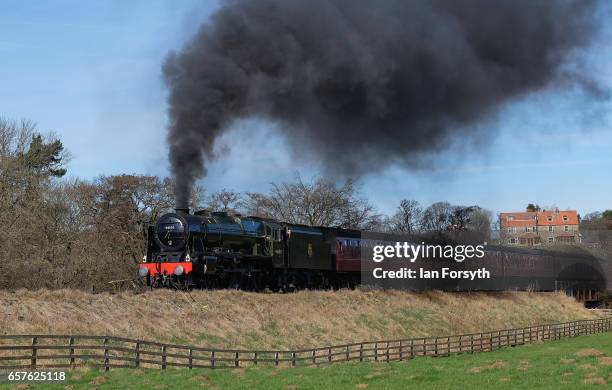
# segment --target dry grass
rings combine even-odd
[[[586,378],[584,381],[585,384],[606,385],[607,384],[606,380],[603,378],[597,377],[593,377],[595,378]]]
[[[597,316],[563,294],[518,292],[492,293],[448,293],[440,292],[416,293],[397,291],[340,291],[336,292],[308,291],[291,294],[261,294],[236,291],[197,291],[190,293],[171,291],[156,291],[144,293],[91,294],[76,290],[24,291],[13,292],[0,291],[0,332],[7,334],[32,333],[76,334],[105,334],[170,342],[177,342],[217,347],[246,348],[297,348],[366,340],[456,334],[592,318]]]
[[[612,357],[604,356],[598,358],[598,362],[600,365],[611,366],[612,366]]]
[[[499,360],[485,366],[473,367],[467,371],[470,373],[480,373],[486,371],[497,369],[499,369],[507,366],[507,362]]]
[[[598,350],[593,348],[588,348],[590,349],[584,349],[579,351],[574,355],[581,357],[595,357],[602,356],[605,354],[604,353]]]

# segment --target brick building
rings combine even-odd
[[[562,243],[578,243],[582,240],[579,231],[579,218],[576,210],[568,210],[562,211],[558,210],[546,211],[534,212],[508,212],[500,213],[500,236],[504,243],[514,245],[532,245]]]

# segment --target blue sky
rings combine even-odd
[[[169,50],[178,49],[218,5],[218,1],[48,1],[23,1],[3,0],[0,15],[0,115],[12,119],[28,118],[37,122],[39,130],[57,133],[73,156],[68,175],[89,179],[102,174],[134,173],[164,176],[168,174],[166,135],[166,91],[161,78],[160,64]],[[434,167],[426,171],[408,171],[400,167],[392,167],[361,178],[363,196],[370,198],[381,212],[391,213],[402,198],[415,199],[425,204],[441,200],[467,205],[477,204],[494,211],[520,210],[529,202],[577,209],[583,214],[612,207],[612,103],[608,100],[595,100],[576,87],[543,91],[510,103],[494,119],[479,125],[481,132],[492,135],[469,143],[455,142],[450,149],[431,156]],[[293,160],[273,124],[248,119],[237,124],[219,142],[223,157],[210,166],[209,175],[199,183],[210,191],[227,188],[243,191],[265,191],[272,181],[290,180],[298,173],[307,178],[316,175],[320,168],[313,162]],[[578,55],[602,89],[612,89],[612,28],[606,27],[594,45]]]

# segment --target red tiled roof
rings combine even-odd
[[[538,213],[538,225],[546,226],[553,225],[578,225],[578,221],[577,212],[573,210],[568,210],[564,211],[543,211]],[[567,220],[563,220],[565,216]]]
[[[535,226],[536,222],[536,212],[514,212],[516,213],[509,212],[511,213],[500,213],[501,227],[518,227]],[[508,217],[512,217],[512,221],[509,220]]]
[[[509,227],[524,227],[537,225],[542,226],[571,225],[579,225],[578,216],[576,210],[566,210],[564,211],[551,211],[529,212],[506,212],[500,213],[500,224],[502,228]],[[508,217],[512,217],[512,221],[508,221]]]

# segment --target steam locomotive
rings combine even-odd
[[[372,257],[367,254],[375,244],[407,241],[406,237],[399,238],[388,234],[378,234],[337,228],[308,226],[281,222],[271,219],[202,210],[191,214],[188,209],[177,209],[172,213],[165,214],[149,227],[146,252],[138,272],[149,287],[206,288],[231,288],[258,291],[269,289],[275,292],[311,289],[351,288],[367,279],[374,264],[364,260]],[[588,254],[564,253],[550,250],[500,247],[488,245],[485,258],[468,262],[441,261],[426,262],[429,267],[448,267],[455,270],[485,267],[494,274],[490,280],[476,283],[468,281],[410,281],[409,288],[417,290],[438,289],[456,291],[524,289],[546,291],[563,289],[572,294],[582,291],[603,291],[610,288],[611,261],[603,261]],[[406,281],[387,281],[383,288],[406,288]],[[425,261],[418,264],[421,268]]]
[[[350,287],[359,282],[360,260],[358,249],[360,231],[315,227],[285,223],[265,218],[231,215],[225,212],[212,212],[204,210],[190,214],[188,209],[176,209],[176,212],[163,215],[148,229],[147,250],[139,269],[139,276],[146,278],[147,285],[153,287],[169,286],[211,288],[235,288],[258,291],[268,288],[274,291],[287,291],[306,288],[326,289],[334,287]]]

